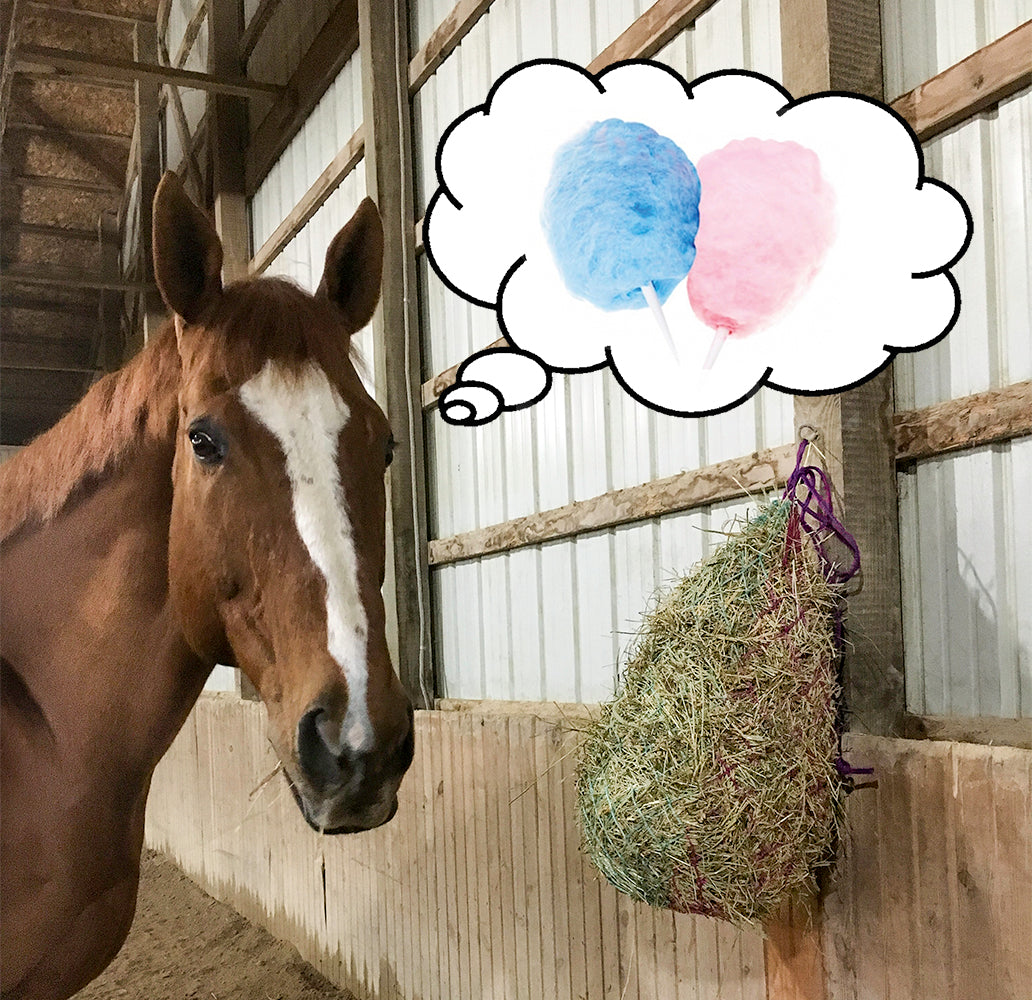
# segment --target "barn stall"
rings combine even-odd
[[[1032,289],[1027,271],[1032,230],[1032,8],[1023,3],[892,0],[847,4],[800,0],[514,2],[317,3],[162,0],[137,28],[134,136],[117,218],[128,351],[161,313],[146,275],[147,205],[162,166],[176,170],[213,213],[226,248],[226,275],[283,274],[311,289],[331,237],[367,192],[378,202],[388,233],[382,307],[361,340],[371,384],[402,445],[390,476],[388,601],[393,658],[417,706],[417,754],[393,822],[357,837],[320,838],[305,827],[280,780],[264,734],[263,709],[234,671],[220,667],[152,783],[146,838],[215,895],[287,940],[332,980],[366,997],[1025,997],[1032,974],[1032,602],[1027,561],[1032,550]],[[450,293],[426,261],[420,223],[436,185],[434,156],[443,131],[513,65],[551,55],[597,70],[623,58],[655,58],[688,78],[735,66],[779,79],[795,95],[840,88],[889,101],[920,136],[929,172],[962,192],[975,219],[973,244],[954,270],[964,298],[958,326],[936,347],[897,359],[888,371],[841,395],[796,398],[764,388],[740,407],[703,420],[663,416],[634,403],[605,371],[558,379],[543,402],[478,429],[445,424],[435,406],[464,358],[500,338],[495,315]],[[802,427],[816,431],[864,562],[863,589],[849,598],[844,679],[848,710],[847,757],[878,782],[849,796],[837,871],[818,906],[787,911],[760,933],[636,903],[604,882],[582,854],[575,816],[574,749],[595,708],[615,692],[625,646],[653,592],[711,551],[727,521],[753,504],[749,494],[785,484]]]

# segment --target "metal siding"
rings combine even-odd
[[[613,693],[618,654],[656,586],[664,580],[665,557],[690,564],[709,536],[678,539],[681,528],[698,537],[697,525],[724,518],[723,512],[693,513],[433,569],[435,600],[468,606],[470,584],[479,584],[483,618],[470,618],[447,606],[437,608],[439,669],[448,696],[597,701]],[[792,398],[766,389],[737,410],[702,421],[669,417],[649,411],[625,395],[609,372],[556,377],[548,397],[530,410],[506,415],[481,429],[451,427],[433,410],[427,419],[431,535],[446,537],[792,440]],[[417,94],[413,106],[418,212],[435,188],[434,158],[440,135],[459,114],[484,100],[491,83],[510,67],[528,58],[551,55],[586,63],[613,40],[649,5],[643,2],[552,4],[538,0],[498,0]],[[777,0],[722,0],[657,56],[689,77],[705,68],[746,67],[778,75],[781,67]],[[447,290],[423,260],[420,265],[426,378],[457,363],[499,336],[494,313],[469,305]],[[415,36],[426,37],[428,4],[417,4]],[[459,581],[460,567],[476,565],[480,573]]]
[[[1029,484],[1032,479],[1032,448],[1025,439],[926,460],[899,475],[901,551],[907,707],[917,714],[1016,717],[1032,715],[1032,595],[1030,591]],[[954,186],[966,199],[974,219],[973,243],[953,271],[961,290],[962,310],[954,330],[936,347],[897,359],[894,366],[897,409],[918,408],[1032,378],[1032,284],[1028,268],[1032,240],[1032,91],[1024,90],[925,145],[926,171]],[[914,87],[1032,17],[1032,1],[960,3],[930,0],[889,0],[882,5],[886,92],[894,96]]]

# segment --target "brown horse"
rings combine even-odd
[[[385,470],[393,447],[386,418],[364,390],[350,357],[350,335],[370,320],[379,297],[383,236],[378,212],[368,198],[330,245],[321,286],[314,297],[280,279],[257,279],[221,286],[222,247],[208,218],[189,201],[175,175],[165,175],[155,198],[153,250],[157,284],[174,318],[128,366],[97,383],[75,410],[0,470],[0,537],[3,542],[2,628],[2,991],[4,998],[66,998],[102,971],[121,946],[132,920],[137,892],[145,803],[153,769],[178,732],[215,662],[238,665],[267,705],[271,738],[305,821],[323,833],[364,831],[390,820],[397,807],[397,789],[413,755],[412,707],[389,661],[381,590],[385,564]]]

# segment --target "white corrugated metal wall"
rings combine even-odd
[[[655,587],[687,568],[720,539],[710,532],[746,505],[735,502],[432,569],[439,697],[596,702],[613,692],[619,654]],[[1020,440],[920,462],[900,475],[908,709],[919,714],[1032,715],[1032,575],[1020,568],[1022,554],[1032,551],[1032,441]],[[732,412],[700,421],[653,414],[629,399],[606,372],[557,378],[548,399],[477,429],[447,425],[434,410],[426,415],[430,537],[444,537],[787,442],[794,438],[792,398],[766,389]],[[1032,97],[1027,90],[926,145],[928,170],[961,190],[976,216],[975,242],[955,271],[965,299],[959,325],[941,345],[896,362],[897,408],[908,409],[1019,381],[1032,375],[1029,195],[1032,185]],[[413,107],[416,207],[420,216],[435,186],[434,157],[440,134],[460,113],[483,100],[491,83],[508,68],[531,57],[556,56],[586,64],[649,6],[644,0],[497,0],[414,98]],[[886,96],[895,97],[1032,17],[1031,1],[883,0]],[[251,200],[253,246],[260,247],[362,121],[360,61],[356,52]],[[655,57],[690,78],[713,69],[740,65],[781,77],[778,0],[721,0]],[[498,337],[494,314],[466,303],[444,288],[421,255],[419,264],[425,380]],[[325,247],[365,193],[361,162],[268,268],[312,288],[319,279]],[[258,78],[284,82],[301,54],[267,42],[256,49],[248,69]],[[413,53],[452,10],[452,0],[417,0],[409,10]],[[292,30],[309,41],[327,16],[326,3],[311,6],[309,23]],[[281,39],[293,33],[271,24],[265,39]],[[371,337],[360,338],[372,370]]]
[[[1032,439],[1025,438],[919,462],[899,475],[901,544],[907,708],[916,714],[1005,717],[1032,716]],[[953,185],[964,196],[974,215],[973,244],[954,270],[962,291],[962,309],[956,329],[937,347],[898,359],[895,364],[897,409],[918,408],[1032,378],[1032,278],[1032,90],[1025,90],[924,145],[928,173]],[[1032,18],[1031,0],[882,0],[886,96],[894,98]]]
[[[737,502],[432,569],[440,697],[594,702],[613,694],[619,653],[656,586],[693,564],[714,542],[705,529],[719,528],[744,505]],[[444,537],[791,441],[794,435],[791,397],[767,390],[733,412],[700,421],[657,415],[629,399],[607,372],[557,378],[548,397],[528,411],[509,413],[483,428],[448,426],[434,410],[427,417],[430,536]],[[531,57],[554,56],[587,63],[626,29],[648,4],[628,2],[563,3],[546,0],[497,0],[416,97],[414,104],[417,210],[421,215],[435,186],[434,155],[440,135],[456,116],[484,100],[491,83],[512,66]],[[778,0],[722,0],[656,56],[689,78],[722,67],[743,67],[781,75]],[[448,291],[420,258],[426,379],[499,337],[493,312],[469,305]],[[413,45],[418,48],[451,7],[447,2],[414,4]]]

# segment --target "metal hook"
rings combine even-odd
[[[820,438],[820,431],[815,427],[807,423],[802,423],[797,429],[797,436],[801,439],[810,442],[814,442]],[[808,435],[803,432],[808,431],[812,432]]]

